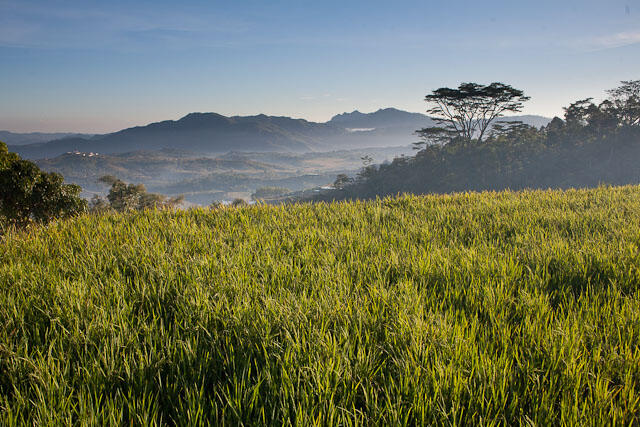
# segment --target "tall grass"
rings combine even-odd
[[[640,186],[588,190],[481,193],[421,197],[405,196],[369,202],[281,206],[263,206],[177,212],[155,211],[118,215],[85,216],[20,233],[10,232],[0,244],[0,417],[4,424],[224,424],[481,424],[638,423],[640,408]]]

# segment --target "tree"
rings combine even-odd
[[[9,166],[13,162],[19,160],[19,156],[15,153],[9,152],[6,144],[0,141],[0,170],[1,170]]]
[[[594,108],[598,108],[592,102],[593,98],[588,98],[576,101],[568,106],[564,108],[565,114],[565,120],[568,125],[573,126],[586,126],[589,121],[589,115],[594,112]]]
[[[623,125],[634,126],[640,125],[640,80],[634,80],[632,81],[622,81],[619,87],[607,91],[611,104],[616,110],[618,118]]]
[[[425,101],[431,106],[427,111],[438,126],[421,129],[415,132],[424,140],[421,144],[428,144],[432,142],[440,143],[452,138],[460,138],[468,142],[475,138],[481,142],[494,121],[508,112],[518,112],[522,110],[523,103],[530,99],[522,91],[501,83],[495,82],[488,85],[482,85],[475,83],[463,83],[456,89],[446,87],[437,89],[425,97]]]
[[[9,223],[22,228],[32,222],[45,223],[57,218],[66,218],[84,212],[87,206],[86,201],[79,197],[81,189],[78,185],[65,184],[62,175],[55,173],[48,173],[41,171],[35,163],[22,159],[14,153],[9,153],[6,145],[0,141],[0,215]]]
[[[416,132],[422,140],[413,144],[413,149],[419,150],[428,145],[444,145],[459,137],[459,133],[455,131],[440,127],[431,127],[418,130]]]
[[[373,164],[374,160],[372,156],[367,154],[361,157],[363,166],[357,174],[356,179],[362,181],[368,179],[368,177],[374,174],[377,169],[376,165]]]
[[[106,212],[110,209],[110,205],[107,200],[100,196],[96,194],[90,199],[89,205],[89,210],[94,213]]]
[[[353,181],[347,174],[342,173],[337,175],[335,180],[332,186],[336,189],[342,189]]]
[[[365,199],[408,192],[420,194],[513,189],[591,187],[606,183],[614,185],[637,184],[640,173],[640,122],[633,118],[633,112],[640,93],[640,81],[623,83],[620,88],[610,91],[610,97],[596,104],[591,98],[579,100],[566,107],[564,118],[554,117],[545,127],[539,128],[505,118],[495,121],[488,129],[483,144],[464,142],[460,133],[441,127],[428,128],[429,135],[443,136],[446,144],[430,144],[410,158],[396,158],[389,164],[362,171],[354,181],[339,191],[313,193],[311,200]],[[452,136],[445,136],[448,131]]]
[[[144,184],[128,184],[121,180],[109,175],[105,175],[98,180],[100,182],[111,185],[107,198],[110,208],[120,212],[132,210],[139,210],[159,208],[168,208],[177,206],[184,200],[184,196],[180,195],[172,198],[168,198],[164,195],[147,192]],[[96,210],[104,209],[104,202],[94,197],[92,200],[92,206]]]
[[[575,134],[580,135],[580,130],[585,131],[589,134],[594,135],[602,135],[617,128],[623,124],[622,114],[619,109],[612,100],[606,100],[597,105],[592,102],[592,97],[574,102],[565,108],[565,119],[571,130]]]
[[[363,162],[363,166],[366,167],[372,164],[373,164],[374,160],[373,157],[367,154],[361,157],[361,161]]]

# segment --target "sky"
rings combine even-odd
[[[215,112],[226,115],[282,115],[324,122],[336,114],[356,110],[368,113],[388,106],[423,113],[425,109],[424,96],[436,88],[467,82],[488,83],[498,81],[512,85],[532,97],[523,113],[550,116],[561,115],[563,106],[586,97],[601,98],[621,80],[640,79],[640,0],[555,0],[413,1],[341,0],[179,1],[0,0],[0,130],[20,131],[104,133],[156,121],[179,118],[191,112]]]

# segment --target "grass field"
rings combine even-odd
[[[251,207],[88,216],[6,236],[0,244],[0,418],[3,424],[149,423],[188,424],[388,424],[630,424],[640,420],[640,186],[560,192],[541,191],[396,198],[370,202]]]

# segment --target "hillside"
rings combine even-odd
[[[367,199],[405,193],[424,194],[466,191],[541,189],[593,188],[603,184],[624,185],[640,183],[640,126],[615,125],[605,129],[597,122],[585,124],[555,119],[553,123],[543,129],[527,128],[481,141],[452,140],[443,145],[435,144],[425,146],[413,156],[401,156],[386,164],[370,165],[362,169],[337,190],[328,190],[310,197],[315,200]]]
[[[640,417],[640,262],[638,246],[640,231],[640,186],[588,190],[471,193],[442,196],[408,196],[367,202],[146,212],[121,215],[86,216],[6,236],[0,246],[0,417],[8,424],[69,424],[81,419],[90,424],[281,424],[291,420],[300,425],[365,424],[369,425],[482,424],[631,424]]]
[[[88,139],[94,135],[73,133],[44,133],[40,132],[24,133],[18,133],[0,130],[0,141],[2,141],[9,145],[16,146],[21,145],[45,143],[53,140],[77,137]]]
[[[179,182],[213,174],[241,174],[249,176],[262,176],[268,173],[273,174],[285,173],[289,171],[279,166],[251,160],[247,158],[235,159],[209,158],[172,150],[149,152],[143,151],[118,154],[70,153],[62,155],[52,159],[45,159],[37,161],[38,166],[46,170],[61,173],[67,181],[81,185],[86,192],[100,192],[105,190],[104,184],[98,183],[98,178],[105,175],[114,175],[127,182],[143,183],[148,186],[156,186]]]
[[[188,202],[207,205],[214,200],[231,200],[236,197],[248,198],[258,188],[268,186],[282,186],[297,191],[332,183],[338,173],[355,173],[362,164],[361,156],[368,155],[380,162],[414,150],[409,147],[391,147],[387,148],[368,148],[360,150],[339,150],[327,152],[286,153],[270,152],[241,152],[233,151],[220,156],[208,157],[191,152],[176,150],[141,151],[111,154],[75,152],[63,154],[54,158],[37,160],[38,166],[47,171],[62,173],[67,182],[77,184],[83,188],[85,197],[89,198],[96,193],[104,193],[109,188],[97,181],[102,175],[113,175],[127,182],[142,183],[150,190],[170,195],[184,194]]]
[[[318,123],[300,119],[264,115],[227,117],[216,113],[191,113],[178,120],[169,120],[122,130],[114,133],[89,137],[66,137],[47,142],[24,145],[10,145],[10,150],[30,159],[52,158],[71,151],[92,152],[111,154],[138,151],[155,151],[165,149],[183,150],[206,155],[217,155],[232,151],[267,152],[303,152],[407,145],[416,141],[414,130],[434,124],[426,115],[388,108],[365,114],[357,112],[337,116],[325,123]],[[532,116],[527,119],[533,122],[547,119]]]

